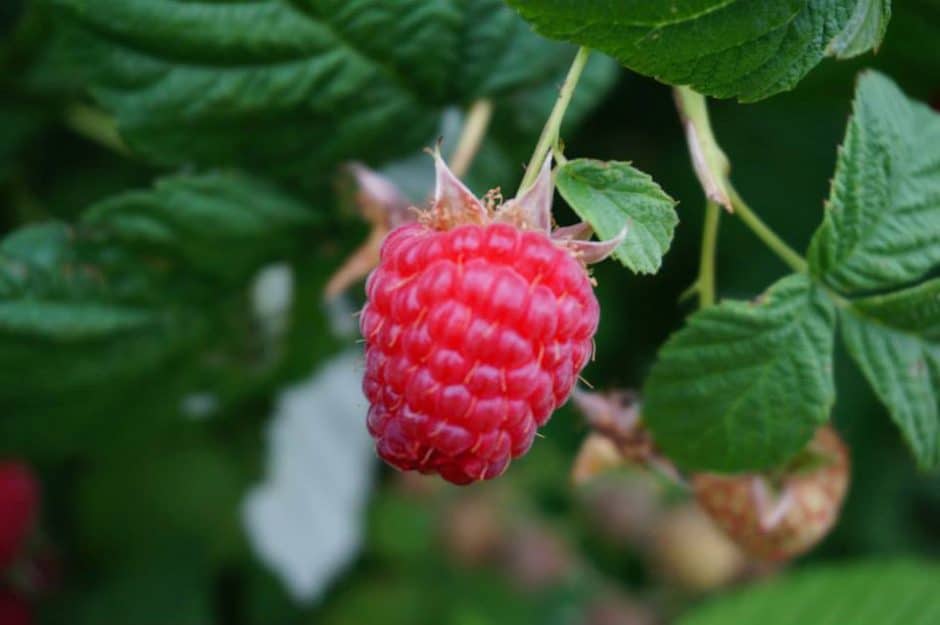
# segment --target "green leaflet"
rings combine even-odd
[[[678,625],[734,625],[759,622],[763,625],[843,624],[862,625],[930,625],[940,620],[940,603],[936,599],[936,588],[940,586],[940,568],[935,563],[912,561],[870,561],[811,568],[791,574],[713,601],[680,621]]]
[[[78,227],[50,223],[22,228],[0,241],[0,402],[6,410],[0,417],[0,442],[33,449],[71,450],[76,443],[101,444],[89,431],[143,435],[161,419],[178,418],[180,401],[187,394],[212,388],[219,376],[234,387],[218,390],[222,400],[262,382],[276,362],[258,344],[262,339],[253,324],[245,290],[260,266],[291,257],[301,237],[313,235],[309,209],[273,187],[242,175],[218,173],[165,178],[153,189],[122,194],[88,209]],[[115,409],[130,413],[115,422]],[[305,320],[319,330],[312,316]]]
[[[148,294],[160,290],[159,279],[116,249],[102,247],[92,250],[85,235],[56,222],[21,229],[0,242],[0,403],[7,407],[6,418],[32,412],[32,407],[93,386],[109,386],[136,379],[145,372],[164,366],[191,347],[203,330],[198,319],[184,315],[181,307],[154,307]]]
[[[879,43],[891,10],[888,0],[683,0],[668,3],[631,0],[612,3],[599,0],[507,0],[544,35],[601,50],[631,69],[673,85],[689,85],[699,92],[717,97],[736,97],[743,101],[755,101],[792,88],[827,55],[849,56],[866,51]]]
[[[159,625],[170,621],[178,625],[210,625],[214,622],[212,601],[213,573],[212,562],[206,555],[202,544],[178,533],[176,542],[165,546],[146,559],[110,561],[106,574],[87,590],[76,593],[66,602],[53,605],[48,611],[55,621],[66,620],[74,625],[92,625],[114,619],[117,612],[120,620],[143,625]],[[121,508],[112,503],[109,509],[124,512]],[[122,526],[122,534],[129,528]]]
[[[851,293],[895,287],[918,279],[940,262],[940,117],[923,105],[909,100],[887,77],[868,71],[859,81],[853,112],[839,157],[831,194],[823,223],[814,235],[808,254],[812,273],[844,292]]]
[[[237,512],[246,487],[245,475],[229,455],[212,441],[197,437],[191,441],[165,437],[150,442],[146,456],[137,449],[121,449],[84,475],[76,494],[76,529],[82,542],[97,553],[122,562],[155,557],[181,540],[197,544],[205,555],[220,559],[238,552],[243,538]]]
[[[588,159],[579,159],[568,162],[559,168],[556,178],[557,189],[576,213],[593,227],[600,239],[615,238],[625,226],[628,233],[623,243],[615,250],[614,256],[623,264],[636,273],[654,273],[658,271],[663,257],[669,248],[678,217],[674,209],[675,203],[648,175],[623,162],[605,162]]]
[[[49,0],[69,25],[65,49],[76,70],[86,73],[96,99],[117,117],[121,133],[132,148],[155,161],[165,163],[238,164],[307,179],[325,176],[320,170],[346,159],[364,157],[375,163],[412,152],[432,141],[442,107],[482,97],[498,97],[551,80],[570,60],[571,48],[543,40],[498,0],[292,0],[266,0],[248,3],[189,3],[170,0]]]
[[[106,230],[109,236],[127,246],[177,259],[187,270],[242,281],[264,261],[288,249],[297,238],[297,232],[315,221],[309,208],[267,183],[236,173],[215,173],[198,176],[177,176],[160,180],[152,190],[134,191],[118,195],[89,208],[84,217],[84,224]]]
[[[922,468],[931,469],[940,467],[940,279],[935,279],[919,286],[887,295],[856,300],[851,307],[841,311],[842,335],[850,353],[901,430]]]
[[[835,315],[831,303],[805,276],[793,275],[779,281],[755,302],[727,301],[698,312],[664,345],[645,385],[644,418],[662,451],[684,469],[729,472],[761,469],[778,465],[800,450],[818,426],[827,421],[835,396],[832,374],[832,352]]]

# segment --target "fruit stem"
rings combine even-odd
[[[450,160],[450,167],[453,173],[459,178],[465,176],[471,165],[480,147],[485,136],[492,116],[493,106],[490,99],[479,99],[472,104],[467,114],[457,146]]]
[[[550,151],[557,144],[564,115],[570,103],[576,87],[590,54],[590,50],[585,47],[580,47],[573,61],[552,111],[543,129],[518,190],[517,197],[534,183],[543,164]]]
[[[697,281],[697,287],[700,308],[705,308],[714,304],[716,288],[716,254],[720,215],[719,206],[716,202],[709,200],[706,205],[703,230],[699,273]]]
[[[786,244],[782,239],[759,218],[740,196],[734,187],[729,184],[730,199],[735,212],[740,218],[762,241],[769,248],[785,263],[797,273],[806,273],[808,269],[807,264],[803,257]]]

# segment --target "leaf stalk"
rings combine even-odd
[[[709,200],[706,204],[702,240],[699,273],[696,286],[698,292],[700,309],[714,305],[716,288],[716,255],[720,216],[719,206],[716,202]]]
[[[808,269],[807,264],[803,257],[786,244],[771,228],[767,226],[747,204],[733,187],[729,185],[731,196],[732,205],[736,214],[768,248],[793,270],[799,273],[806,273]]]

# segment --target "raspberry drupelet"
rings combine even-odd
[[[552,180],[550,163],[547,158],[537,181],[517,198],[496,206],[479,201],[451,172],[436,153],[436,192],[430,209],[419,213],[418,221],[395,228],[383,243],[379,264],[366,281],[367,302],[359,321],[366,345],[364,392],[370,404],[367,423],[381,457],[396,468],[437,474],[458,485],[502,475],[510,462],[528,451],[538,430],[568,398],[578,376],[591,357],[600,311],[585,264],[605,258],[624,238],[601,242],[582,240],[592,232],[585,224],[551,231]]]

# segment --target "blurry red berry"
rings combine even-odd
[[[23,598],[6,589],[0,588],[0,625],[30,625],[33,621],[30,606]]]
[[[0,466],[0,568],[5,568],[16,558],[35,522],[39,498],[38,486],[30,470],[22,464],[13,462],[2,462]]]

